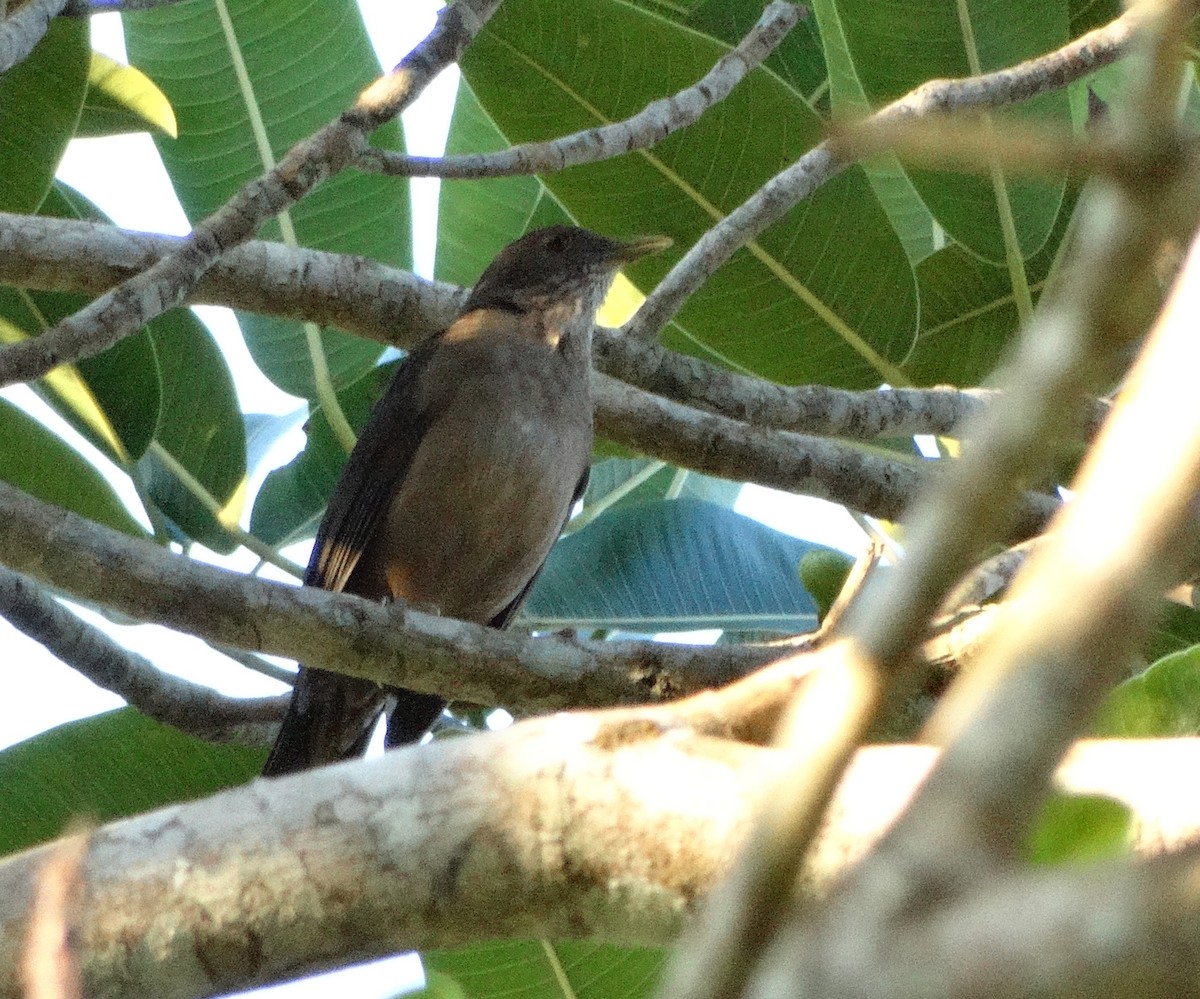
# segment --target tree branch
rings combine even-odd
[[[851,164],[833,155],[828,141],[820,143],[774,177],[697,241],[666,275],[624,329],[631,337],[653,340],[682,307],[683,303],[734,253]],[[999,108],[1066,85],[1116,60],[1125,53],[1134,31],[1145,14],[1137,5],[1114,21],[1083,36],[1056,51],[1003,70],[957,80],[934,80],[926,83],[873,114],[867,121],[874,123],[959,111]]]
[[[598,374],[593,383],[597,431],[622,444],[685,467],[739,481],[751,481],[844,504],[883,519],[898,520],[916,496],[929,466],[887,457],[843,443],[781,431],[768,431],[668,401]],[[1059,504],[1053,497],[1026,492],[1009,528],[1014,541],[1037,533]]]
[[[0,75],[28,57],[48,29],[50,21],[61,12],[67,0],[30,0],[22,6],[14,10],[5,18],[0,18]]]
[[[39,336],[0,349],[0,385],[33,379],[62,364],[100,353],[159,314],[183,302],[186,295],[222,254],[250,237],[262,222],[299,200],[365,150],[369,133],[404,109],[440,70],[458,57],[499,4],[500,0],[461,0],[443,10],[432,33],[392,70],[365,89],[354,104],[335,120],[292,148],[275,169],[247,184],[219,210],[197,225],[176,251],[102,296]]]
[[[386,606],[353,596],[247,577],[175,555],[147,541],[131,538],[29,496],[0,482],[0,562],[74,598],[110,607],[140,620],[154,621],[221,644],[302,660],[307,665],[458,699],[535,712],[666,699],[726,684],[780,655],[772,646],[690,646],[648,642],[593,642],[558,634],[535,638],[421,613],[400,604]]]
[[[711,107],[724,100],[740,81],[770,55],[801,17],[801,7],[785,0],[772,0],[754,27],[739,44],[720,59],[700,81],[670,97],[655,101],[628,119],[543,142],[523,144],[492,153],[441,157],[418,157],[371,148],[364,151],[355,164],[361,169],[403,177],[488,178],[548,173],[583,164],[601,161],[657,145],[667,136],[694,123]]]
[[[208,741],[235,741],[251,745],[269,744],[287,707],[291,694],[274,697],[248,698],[227,697],[212,689],[160,671],[147,659],[121,646],[102,631],[83,621],[30,580],[0,565],[0,614],[19,630],[48,649],[52,654],[99,686],[116,693],[145,715]]]
[[[80,937],[86,994],[189,999],[237,990],[329,967],[403,951],[506,938],[579,938],[655,946],[667,943],[728,866],[777,767],[777,752],[694,737],[641,720],[636,709],[538,719],[507,730],[398,750],[378,760],[325,768],[293,778],[265,781],[99,828],[90,839]],[[1137,849],[1150,855],[1172,850],[1200,830],[1200,799],[1182,792],[1178,777],[1200,769],[1200,740],[1079,744],[1059,772],[1062,786],[1077,793],[1105,793],[1134,809]],[[805,867],[799,889],[808,899],[824,896],[894,820],[937,759],[927,746],[865,748],[857,754]],[[49,845],[0,863],[0,998],[20,997],[17,973],[33,883]],[[990,885],[996,907],[1045,896],[1046,885],[1085,887],[1099,877],[1118,885],[1130,875],[1119,864],[1090,873],[1052,870],[1017,884]],[[1143,911],[1100,907],[1116,934],[1111,943],[1135,954],[1151,947]],[[942,936],[948,969],[979,957],[979,940]],[[1052,925],[1058,916],[1026,904],[1020,926]],[[1196,925],[1195,900],[1176,913],[1182,927]],[[1019,946],[1042,947],[1044,940],[1031,930]]]

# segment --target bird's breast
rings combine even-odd
[[[490,345],[469,344],[430,373],[441,394],[429,399],[429,424],[409,470],[399,486],[380,531],[364,555],[364,572],[382,572],[392,596],[437,607],[443,615],[488,622],[516,598],[539,568],[561,530],[576,485],[589,460],[593,440],[586,364],[580,370],[543,344],[523,340]]]

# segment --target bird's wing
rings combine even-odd
[[[343,590],[380,523],[423,438],[430,414],[422,411],[417,386],[436,344],[416,348],[403,362],[363,428],[357,444],[344,467],[318,531],[304,580],[305,584],[334,591]],[[289,709],[262,773],[266,776],[278,776],[363,754],[388,695],[378,683],[300,666]],[[385,594],[362,594],[377,599]]]
[[[342,471],[318,531],[304,580],[304,584],[341,592],[387,510],[421,443],[431,415],[422,411],[416,388],[435,346],[430,342],[415,350],[404,360],[363,428],[356,445]],[[385,594],[369,594],[379,598]]]

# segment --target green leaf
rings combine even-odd
[[[973,58],[984,72],[1004,68],[1061,47],[1068,40],[1069,18],[1066,0],[1051,3],[1017,0],[989,4],[976,0],[917,6],[898,0],[813,0],[822,35],[829,47],[832,38],[844,45],[848,75],[831,74],[835,108],[849,77],[874,109],[884,105],[930,79],[971,76]],[[988,261],[1003,262],[1006,256],[1001,218],[1004,207],[991,177],[914,169],[908,173],[919,196],[948,234]],[[1065,177],[1049,180],[1006,178],[1002,184],[1011,209],[1021,256],[1030,257],[1045,243],[1054,223],[1065,188]],[[997,127],[1002,130],[1005,116],[1032,118],[1050,127],[1070,128],[1069,101],[1064,91],[1045,94],[1015,109],[996,114]],[[826,50],[832,66],[835,55]]]
[[[902,247],[861,170],[854,168],[828,183],[720,269],[686,305],[666,343],[783,381],[819,381],[842,385],[871,385],[910,348],[917,323],[914,277]],[[697,81],[728,47],[616,0],[515,0],[503,6],[462,59],[463,72],[476,97],[510,143],[539,140],[624,119],[647,104]],[[698,122],[650,150],[545,176],[545,185],[580,224],[614,235],[661,232],[674,237],[677,249],[631,266],[629,277],[641,287],[651,286],[692,242],[822,136],[822,124],[795,91],[774,74],[758,69]]]
[[[143,331],[121,340],[106,352],[70,365],[60,365],[30,387],[67,422],[120,467],[141,456],[152,439],[159,416],[160,390],[157,363],[150,334]],[[89,303],[85,295],[0,287],[0,342],[13,343],[41,333]],[[77,218],[106,222],[110,221],[77,192],[56,181],[39,209],[39,214],[61,218]]]
[[[1031,834],[1028,849],[1029,860],[1035,864],[1085,863],[1126,855],[1129,849],[1132,814],[1126,805],[1113,799],[1097,795],[1074,795],[1054,794],[1046,801],[1039,820]]]
[[[177,134],[177,124],[169,101],[153,82],[139,70],[122,64],[98,52],[92,52],[88,80],[88,88],[76,130],[76,137],[94,137],[145,131],[156,132],[174,138]]]
[[[193,478],[219,503],[223,523],[235,523],[239,519],[246,481],[245,429],[231,374],[208,329],[187,309],[176,309],[162,315],[150,326],[162,383],[162,405],[153,445],[137,463],[136,474],[153,501],[181,532],[180,542],[197,541],[218,552],[232,552],[237,546],[175,469],[176,465]]]
[[[1107,697],[1092,727],[1093,734],[1098,737],[1120,737],[1139,738],[1200,735],[1200,644],[1160,659],[1143,672],[1119,685]]]
[[[129,513],[98,470],[40,423],[6,400],[0,398],[0,440],[5,444],[0,450],[0,479],[13,485],[44,501],[75,512],[95,521],[134,536],[144,536],[145,532]]]
[[[729,46],[737,45],[763,15],[763,4],[757,0],[684,0],[680,2],[661,3],[656,0],[632,0],[634,5],[683,27],[705,34]],[[763,65],[810,103],[826,86],[826,72],[824,54],[815,19],[807,8],[802,8],[798,22],[769,56]]]
[[[884,154],[865,161],[863,168],[880,202],[902,242],[909,259],[915,263],[937,249],[934,238],[935,228],[933,217],[908,178],[907,173],[894,155]],[[836,117],[847,120],[862,117],[870,112],[870,103],[855,73],[853,64],[838,18],[826,16],[823,20],[822,30],[829,71],[831,110]]]
[[[1200,612],[1193,608],[1183,606],[1172,601],[1164,601],[1155,627],[1151,630],[1143,644],[1142,652],[1146,662],[1156,662],[1170,654],[1180,651],[1200,643]]]
[[[500,250],[525,232],[541,196],[542,185],[535,177],[513,177],[479,180],[443,180],[440,189],[435,274],[439,279],[469,286],[473,284],[485,267]],[[447,140],[447,155],[496,151],[506,146],[503,136],[481,106],[464,79],[459,86]]]
[[[823,547],[786,535],[722,507],[690,498],[633,505],[602,517],[556,544],[523,612],[521,625],[542,631],[568,627],[604,627],[644,633],[712,628],[799,633],[816,627],[816,603],[799,581],[797,569],[805,554]]]
[[[902,368],[914,385],[952,384],[966,386],[980,384],[995,367],[1021,327],[1007,270],[982,260],[961,246],[953,243],[921,261],[916,267],[921,303],[921,329],[915,346]],[[1071,190],[1055,228],[1041,250],[1026,262],[1025,270],[1034,302],[1038,300],[1066,231],[1078,192]]]
[[[469,999],[503,999],[519,994],[522,999],[563,999],[566,995],[580,999],[637,999],[653,995],[665,960],[664,951],[642,948],[623,948],[587,942],[563,941],[551,943],[528,941],[487,944],[454,950],[441,950],[422,953],[422,959],[433,981],[435,975],[451,978]]]
[[[378,74],[378,64],[354,0],[310,0],[299,4],[284,0],[225,0],[211,4],[185,4],[122,16],[131,60],[157,82],[176,111],[179,139],[156,139],[185,212],[193,223],[213,212],[245,183],[262,174],[292,146],[338,116]],[[408,182],[345,169],[286,213],[300,245],[336,252],[362,254],[402,268],[412,265]],[[310,398],[316,393],[303,323],[243,313],[239,315],[250,351],[261,368],[281,389]],[[376,363],[382,347],[333,329],[320,334],[335,385],[353,382]],[[391,122],[373,133],[372,143],[396,151],[403,147],[399,125]],[[264,225],[262,238],[282,239],[279,220]]]
[[[36,209],[48,191],[59,162],[75,130],[87,85],[89,30],[86,18],[56,18],[29,57],[0,75],[0,203],[0,211],[28,213]]]
[[[314,535],[348,455],[335,436],[322,410],[314,404],[306,427],[307,439],[305,447],[287,464],[270,472],[255,500],[251,520],[251,532],[269,544],[283,546]],[[361,427],[395,371],[397,364],[389,363],[375,369],[338,394],[339,403],[351,425],[357,429]]]
[[[261,749],[211,745],[156,722],[129,707],[56,727],[0,752],[0,854],[8,854],[56,838],[76,818],[106,822],[174,803],[201,798],[222,789],[243,784],[259,773],[265,754]]]

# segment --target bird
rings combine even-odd
[[[661,235],[622,242],[575,226],[557,225],[530,232],[502,249],[483,272],[454,321],[406,355],[367,420],[332,493],[304,577],[305,585],[387,601],[401,601],[445,616],[502,628],[512,622],[587,483],[593,440],[590,388],[591,337],[597,311],[619,267],[671,244]],[[419,741],[441,714],[447,702],[437,695],[400,689],[300,665],[287,714],[264,767],[263,776],[275,777],[362,755],[381,714],[388,708],[387,747]]]

